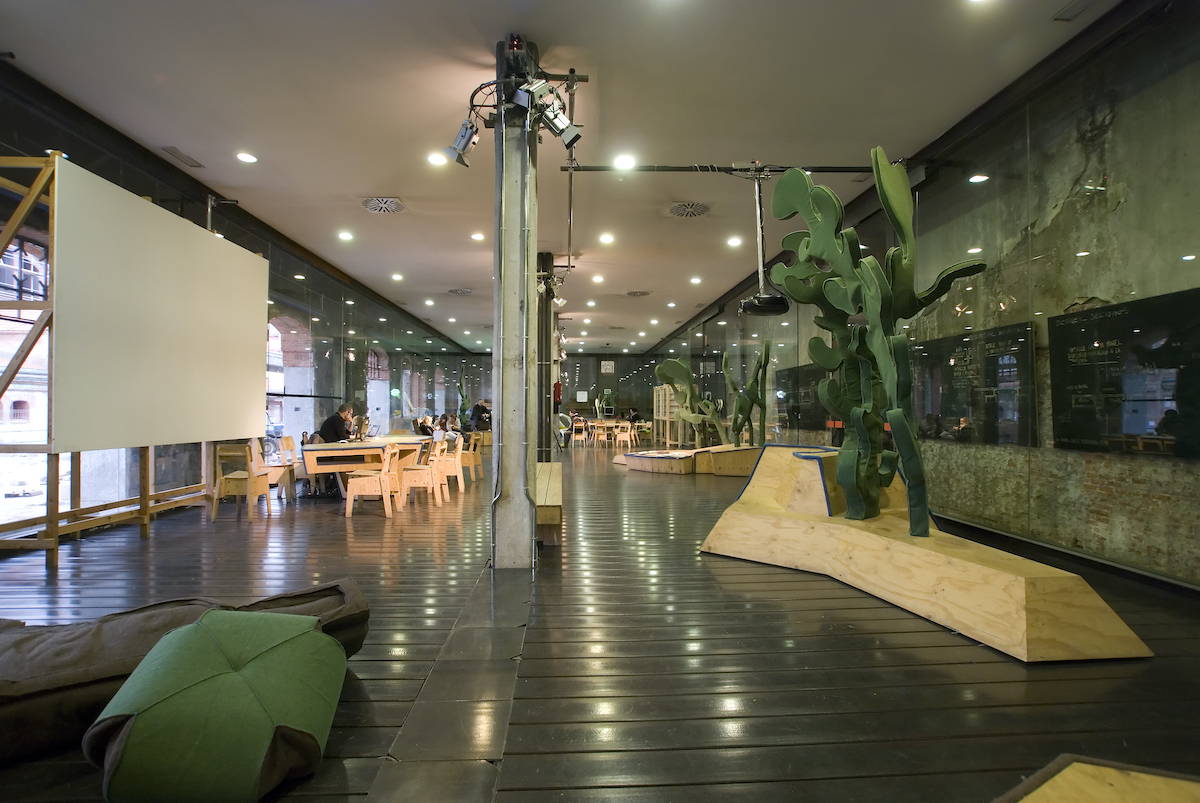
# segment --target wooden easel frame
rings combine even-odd
[[[78,533],[86,529],[134,519],[140,521],[142,538],[149,538],[151,520],[156,513],[176,507],[211,503],[210,478],[207,471],[209,444],[203,444],[205,473],[202,483],[160,492],[154,492],[153,456],[150,446],[139,448],[139,497],[86,507],[81,506],[81,452],[70,453],[72,473],[69,510],[59,511],[59,454],[51,451],[54,401],[53,370],[47,378],[47,439],[45,443],[23,444],[0,444],[0,453],[44,453],[47,457],[46,511],[43,516],[0,524],[0,534],[37,527],[45,527],[33,538],[0,539],[0,550],[46,550],[46,570],[57,569],[60,536]],[[46,157],[0,157],[0,168],[38,170],[37,175],[28,187],[0,176],[0,187],[21,196],[22,200],[0,234],[0,254],[5,253],[35,208],[46,207],[49,214],[49,243],[47,247],[46,299],[41,301],[0,301],[0,309],[36,310],[40,313],[0,376],[0,398],[7,391],[44,333],[48,338],[48,364],[53,367],[54,249],[55,205],[54,176],[58,151],[53,151]]]

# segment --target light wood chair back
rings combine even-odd
[[[262,468],[261,450],[256,439],[240,444],[219,444],[215,451],[217,486],[211,506],[210,520],[215,520],[220,499],[225,496],[236,496],[237,510],[240,518],[242,499],[246,499],[248,520],[253,521],[253,512],[259,496],[265,496],[268,516],[270,512],[270,483],[266,470]]]
[[[621,422],[616,425],[616,431],[614,445],[619,447],[623,444],[632,449],[632,425],[628,422]]]
[[[393,444],[385,447],[380,466],[376,468],[359,470],[347,474],[345,483],[346,493],[345,516],[352,516],[354,499],[361,495],[377,495],[382,498],[385,517],[392,518],[392,509],[391,500],[393,493],[391,468],[397,449]]]
[[[460,434],[455,440],[454,450],[446,455],[446,467],[442,477],[447,479],[453,476],[456,480],[458,490],[463,490],[465,486],[464,479],[464,443],[466,439],[465,435]]]
[[[586,421],[578,420],[574,422],[572,429],[572,443],[586,443],[587,439]]]
[[[467,470],[465,474],[475,480],[481,479],[482,473],[482,462],[480,450],[483,437],[479,431],[462,435],[468,439],[464,446],[463,463]]]
[[[400,473],[400,485],[398,497],[398,506],[402,509],[406,506],[409,493],[413,488],[425,488],[434,495],[435,504],[440,507],[443,500],[441,487],[443,483],[440,474],[445,453],[446,444],[444,440],[427,443],[426,462],[405,466]]]

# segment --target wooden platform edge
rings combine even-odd
[[[908,536],[906,508],[896,507],[869,521],[850,521],[838,516],[823,515],[827,505],[823,499],[799,513],[794,500],[786,510],[776,499],[793,497],[792,486],[809,494],[818,492],[823,481],[820,461],[795,459],[784,451],[767,448],[740,498],[725,511],[700,548],[704,552],[827,575],[1027,662],[1150,657],[1153,653],[1080,576],[938,531],[934,526],[928,538]]]

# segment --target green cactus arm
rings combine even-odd
[[[828,412],[844,422],[849,421],[853,406],[845,395],[836,379],[830,378],[824,378],[818,384],[818,397]]]
[[[929,536],[929,511],[925,475],[916,439],[910,422],[899,409],[888,410],[888,420],[900,459],[900,470],[905,480],[909,515],[909,533],[913,536]]]
[[[988,267],[986,263],[978,260],[968,260],[954,265],[942,271],[932,286],[924,292],[918,294],[919,305],[923,308],[928,306],[949,291],[954,281],[978,274]]]
[[[879,475],[879,483],[880,487],[889,487],[893,481],[895,476],[899,460],[899,453],[892,450],[885,450],[882,453],[878,471]]]
[[[844,350],[831,348],[819,337],[814,336],[808,342],[808,352],[812,361],[830,373],[836,370],[843,364],[847,356]]]
[[[911,188],[906,169],[900,165],[890,163],[882,147],[872,148],[872,168],[881,205],[900,241],[900,247],[906,261],[912,263],[915,250],[915,235],[912,223],[914,209]]]

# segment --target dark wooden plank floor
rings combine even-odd
[[[827,578],[697,553],[714,519],[740,490],[741,481],[702,475],[686,477],[625,473],[583,449],[566,457],[564,504],[568,533],[560,554],[546,555],[539,571],[499,781],[499,801],[734,801],[800,799],[807,801],[989,801],[1064,751],[1187,772],[1200,771],[1200,607],[1195,599],[1050,558],[1075,571],[1083,571],[1161,657],[1148,661],[1119,661],[1029,666]]]
[[[730,478],[637,474],[610,465],[611,451],[580,449],[564,455],[564,546],[542,551],[507,727],[493,722],[488,751],[503,743],[502,759],[446,762],[446,794],[425,799],[488,799],[503,801],[739,801],[793,799],[817,801],[989,801],[1062,752],[1200,773],[1200,605],[1196,598],[1042,553],[1034,556],[1083,574],[1159,655],[1152,660],[1027,665],[827,578],[699,554],[700,541],[743,484]],[[347,522],[333,501],[309,500],[250,526],[225,505],[215,527],[191,510],[160,518],[149,541],[138,539],[136,527],[116,528],[65,548],[58,576],[46,578],[40,553],[0,560],[0,616],[36,623],[73,622],[161,599],[202,594],[239,602],[344,576],[355,577],[372,603],[372,629],[365,648],[353,659],[323,766],[313,778],[289,784],[270,798],[307,801],[392,800],[380,767],[396,768],[388,750],[434,750],[406,721],[433,667],[459,648],[446,642],[454,626],[474,623],[470,601],[487,563],[489,482],[484,480],[439,509],[423,501],[386,523],[376,503]],[[0,770],[0,800],[99,800],[99,773],[76,751]],[[508,702],[471,704],[503,719]],[[426,717],[436,729],[441,703],[429,702]]]

